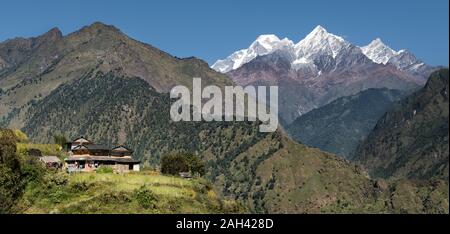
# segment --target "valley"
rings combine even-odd
[[[7,182],[2,188],[6,197],[18,197],[18,213],[329,213],[448,213],[448,148],[442,147],[448,140],[448,69],[442,69],[432,74],[427,83],[428,75],[437,68],[426,65],[409,53],[385,49],[377,58],[381,41],[376,41],[364,49],[353,45],[319,26],[297,44],[271,36],[260,36],[250,47],[212,66],[197,58],[177,58],[152,46],[132,39],[113,26],[97,22],[65,35],[55,28],[38,37],[12,39],[0,43],[0,141],[2,157],[30,157],[20,149],[21,144],[7,129],[21,129],[33,144],[44,146],[53,143],[54,136],[63,136],[70,140],[83,136],[105,145],[126,145],[133,149],[133,158],[141,161],[144,168],[157,172],[162,157],[174,151],[185,151],[197,156],[205,163],[205,176],[190,181],[159,174],[83,174],[72,176],[59,185],[45,193],[45,184],[27,184],[21,193],[14,193]],[[214,85],[220,88],[238,85],[279,85],[279,110],[280,124],[275,132],[260,132],[261,121],[230,121],[218,122],[196,121],[176,122],[170,119],[170,107],[176,100],[170,98],[169,90],[179,84],[193,89],[193,77],[202,77],[202,85]],[[5,172],[1,180],[9,182],[19,180],[25,173],[20,171],[29,164],[12,165],[2,158],[0,165]],[[145,195],[149,189],[157,199],[150,207],[141,207],[134,196],[142,186]],[[437,159],[423,164],[417,163],[423,155]],[[88,205],[91,200],[105,204],[102,208]],[[390,139],[389,152],[384,152],[386,135]],[[417,120],[409,118],[411,111],[417,110]],[[81,190],[69,196],[73,188],[82,186]],[[440,89],[446,78],[447,89]],[[425,98],[416,102],[415,94]],[[417,136],[423,144],[412,142]],[[60,199],[68,199],[68,204],[62,204]],[[411,127],[411,121],[417,124],[420,128]],[[435,84],[437,75],[442,80]],[[410,148],[411,142],[418,147]]]
[[[382,116],[387,111],[393,106],[395,102],[400,100],[405,96],[404,92],[396,90],[391,90],[384,88],[382,89],[369,89],[354,95],[339,98],[333,101],[328,104],[313,110],[299,117],[292,123],[286,127],[287,132],[296,140],[310,146],[319,148],[326,151],[339,155],[345,158],[350,158],[356,149],[359,143],[366,138],[370,131],[374,128],[376,123]]]

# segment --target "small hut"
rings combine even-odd
[[[191,179],[192,178],[192,174],[189,172],[181,172],[179,173],[180,177],[187,179]]]
[[[60,159],[56,156],[41,156],[43,157],[39,157],[39,160],[45,164],[48,168],[57,168],[55,169],[61,168],[62,164]]]

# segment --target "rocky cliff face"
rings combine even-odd
[[[60,30],[56,28],[53,28],[46,33],[40,36],[32,38],[17,38],[8,40],[4,42],[0,43],[0,74],[4,74],[7,70],[10,70],[19,66],[27,60],[32,54],[46,49],[51,46],[62,38],[62,34]]]

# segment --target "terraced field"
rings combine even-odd
[[[20,203],[24,213],[238,213],[245,212],[245,209],[234,201],[223,200],[213,191],[211,186],[204,179],[193,179],[189,180],[175,177],[159,175],[155,172],[142,172],[133,174],[93,173],[86,173],[67,175],[59,173],[43,178],[47,181],[41,185],[29,185]]]

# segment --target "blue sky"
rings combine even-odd
[[[429,64],[448,66],[449,56],[449,0],[443,0],[390,0],[366,1],[351,0],[275,1],[253,0],[242,1],[184,0],[147,1],[131,0],[125,1],[103,0],[94,1],[82,0],[61,1],[53,0],[30,1],[22,0],[2,0],[0,11],[0,41],[19,36],[26,37],[39,35],[55,26],[61,29],[63,34],[67,34],[93,22],[98,21],[114,25],[133,38],[153,45],[178,57],[196,56],[205,60],[211,64],[216,60],[227,56],[234,51],[248,46],[260,34],[275,34],[281,37],[287,37],[296,42],[301,39],[317,25],[322,25],[330,32],[342,36],[349,41],[357,45],[365,45],[378,36],[393,49],[408,49]]]

